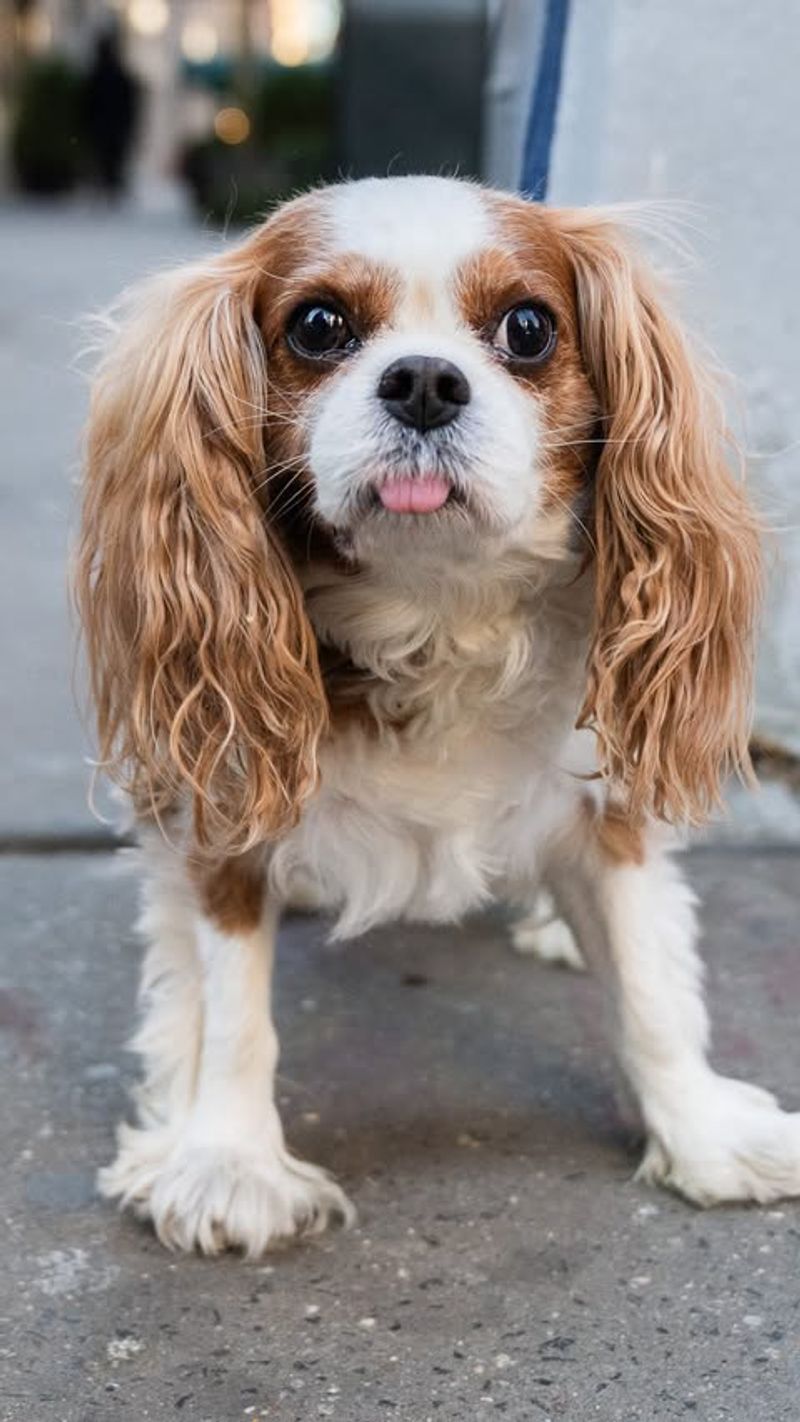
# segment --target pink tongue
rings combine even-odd
[[[383,483],[378,491],[381,502],[387,510],[399,513],[415,513],[422,514],[436,511],[444,505],[450,493],[450,483],[443,478],[434,476],[415,479],[405,477],[393,478]]]

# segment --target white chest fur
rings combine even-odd
[[[286,897],[309,893],[340,912],[335,935],[348,936],[393,918],[452,920],[514,886],[535,881],[537,849],[560,824],[577,794],[570,770],[587,769],[586,750],[571,730],[579,697],[584,640],[583,596],[572,588],[532,585],[529,569],[525,580],[453,581],[413,593],[377,587],[364,579],[326,579],[308,586],[308,604],[318,632],[371,673],[369,703],[380,731],[372,735],[355,723],[333,737],[321,756],[321,784],[298,826],[274,851],[271,872],[275,887]]]

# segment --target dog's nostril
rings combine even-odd
[[[383,373],[379,382],[377,393],[391,414],[401,422],[422,432],[445,425],[454,419],[471,398],[470,386],[463,372],[453,363],[437,357],[411,356],[393,362]]]
[[[470,389],[465,377],[458,368],[453,367],[440,373],[437,384],[437,392],[440,398],[446,402],[458,405],[464,405],[468,403],[470,398]]]
[[[397,361],[384,372],[378,387],[378,394],[380,398],[388,401],[395,400],[406,400],[412,395],[414,380],[413,372],[406,366]]]

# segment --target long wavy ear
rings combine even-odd
[[[596,612],[586,695],[579,722],[597,731],[603,770],[622,790],[632,813],[651,812],[664,819],[700,823],[719,800],[721,780],[732,769],[748,778],[753,642],[761,588],[759,542],[754,514],[726,462],[727,439],[720,404],[709,380],[694,359],[678,326],[667,316],[655,280],[643,270],[614,224],[604,214],[560,213],[559,221],[574,265],[580,333],[585,363],[600,403],[604,443],[596,474],[595,511]]]
[[[156,812],[190,799],[197,843],[235,853],[292,825],[316,778],[316,747],[327,718],[314,641],[290,560],[257,501],[253,485],[265,467],[261,413],[266,413],[266,361],[261,334],[254,316],[259,270],[244,248],[203,265],[153,280],[131,294],[96,379],[90,416],[81,537],[76,570],[76,594],[85,634],[98,721],[101,765],[132,794],[139,810]]]

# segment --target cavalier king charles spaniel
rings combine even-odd
[[[709,1064],[693,895],[670,856],[671,825],[699,823],[716,804],[727,772],[747,773],[752,649],[760,586],[757,523],[728,464],[720,404],[645,264],[606,210],[552,210],[460,180],[423,177],[349,181],[290,200],[234,248],[149,282],[123,297],[93,391],[77,584],[99,724],[100,763],[131,797],[145,869],[143,1019],[134,1043],[143,1063],[136,1125],[121,1125],[117,1158],[100,1176],[102,1192],[148,1218],[168,1246],[259,1255],[274,1242],[354,1215],[352,1205],[327,1172],[291,1154],[273,1094],[279,1042],[270,1016],[270,976],[280,907],[301,901],[332,911],[340,938],[395,920],[451,923],[494,900],[519,905],[518,945],[550,957],[582,954],[616,998],[619,1049],[648,1133],[640,1177],[668,1184],[699,1205],[800,1194],[800,1114],[786,1114],[765,1090],[717,1074]]]

